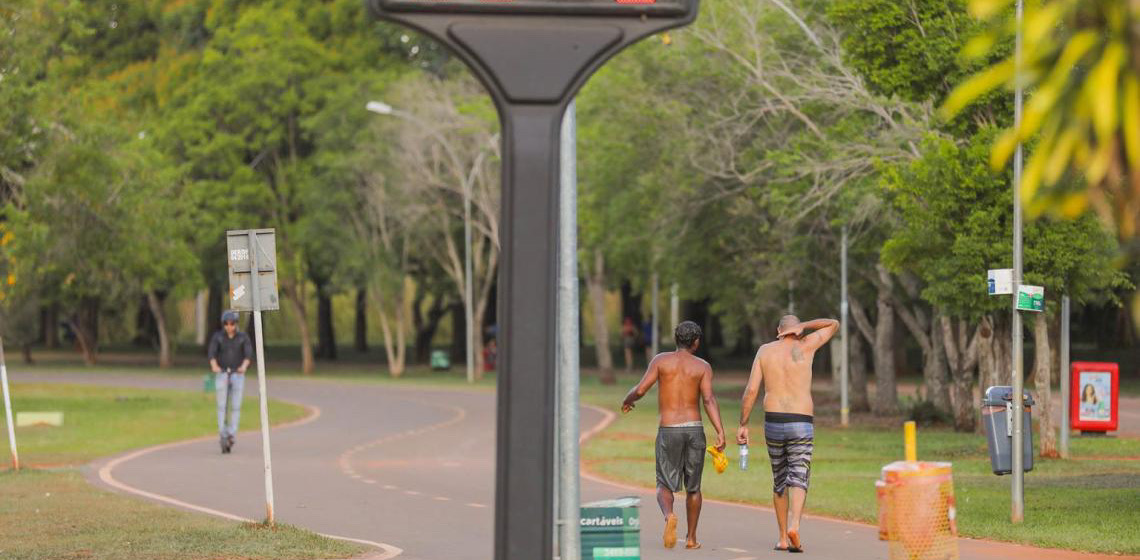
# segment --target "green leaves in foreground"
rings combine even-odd
[[[1110,0],[1031,0],[1025,4],[1023,29],[1023,59],[1018,69],[1013,54],[981,71],[955,88],[942,107],[943,116],[952,117],[987,93],[1003,85],[1012,88],[1019,82],[1028,92],[1021,127],[1007,130],[994,142],[990,164],[999,169],[1008,163],[1018,144],[1034,139],[1037,144],[1025,168],[1022,195],[1032,214],[1053,213],[1073,218],[1091,207],[1124,238],[1137,234],[1137,219],[1140,215],[1140,174],[1134,169],[1140,165],[1140,58],[1134,28],[1140,20],[1140,4]],[[997,45],[1015,35],[1017,28],[1010,0],[971,0],[971,13],[989,23],[989,30],[971,40],[962,51],[965,56],[979,58],[992,54]]]

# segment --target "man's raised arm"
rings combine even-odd
[[[759,394],[759,390],[763,379],[763,375],[760,358],[763,349],[761,348],[755,356],[748,382],[742,396],[740,422],[737,437],[737,443],[743,445],[748,444],[748,425],[751,413]]]
[[[635,407],[635,402],[641,399],[658,380],[658,361],[655,357],[650,363],[645,374],[638,384],[633,387],[627,394],[622,405],[622,413],[627,413]]]
[[[803,338],[806,345],[812,350],[817,350],[827,343],[836,333],[839,326],[839,321],[832,319],[817,319],[799,324],[803,331],[815,331]]]

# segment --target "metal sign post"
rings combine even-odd
[[[553,503],[556,317],[559,208],[558,196],[560,127],[568,103],[590,75],[616,53],[646,36],[689,23],[697,16],[697,0],[518,0],[510,2],[488,2],[481,0],[369,0],[377,17],[412,27],[436,39],[464,60],[487,88],[499,111],[502,125],[503,167],[500,289],[501,347],[498,386],[495,534],[495,560],[549,560],[553,553]]]
[[[1013,377],[1012,381],[1013,407],[1011,506],[1011,522],[1015,524],[1024,521],[1024,470],[1023,441],[1024,437],[1023,414],[1024,407],[1023,394],[1023,342],[1022,319],[1018,306],[1023,271],[1022,252],[1022,218],[1021,191],[1023,148],[1019,140],[1016,149],[1014,164],[1013,195],[1013,270],[1012,337]],[[1023,88],[1020,76],[1022,61],[1022,38],[1023,0],[1016,0],[1017,33],[1015,48],[1016,87],[1015,96],[1015,129],[1020,130],[1022,118]]]
[[[840,373],[841,415],[841,426],[845,427],[849,426],[849,356],[848,323],[849,304],[848,293],[848,228],[845,224],[842,229],[841,262],[841,303],[840,308],[841,348],[842,352]]]
[[[1062,300],[1060,346],[1060,367],[1061,416],[1060,453],[1062,458],[1069,459],[1070,419],[1070,399],[1071,383],[1070,364],[1071,360],[1070,353],[1070,335],[1071,301],[1068,295],[1063,295]]]
[[[5,409],[7,429],[14,471],[20,471],[20,465],[14,429],[14,425],[6,366],[2,338],[0,338],[0,384],[2,388]]]
[[[261,310],[278,310],[278,300],[276,274],[275,238],[273,229],[227,231],[227,247],[229,255],[230,287],[232,309],[252,311],[255,325],[255,349],[259,387],[260,415],[264,468],[264,480],[266,500],[266,523],[272,526],[275,522],[267,394]]]

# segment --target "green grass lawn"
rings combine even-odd
[[[214,393],[195,393],[178,391],[96,387],[82,385],[24,383],[12,385],[13,408],[17,411],[63,411],[65,424],[61,427],[20,427],[16,429],[21,461],[28,466],[53,466],[82,464],[95,458],[130,449],[216,433],[215,398]],[[299,419],[307,413],[303,407],[270,400],[270,416],[275,424]],[[243,402],[242,429],[256,429],[260,426],[257,397],[247,397]]]
[[[53,466],[51,470],[24,469],[20,472],[0,469],[0,558],[7,560],[89,559],[124,560],[254,560],[299,560],[348,557],[361,553],[362,546],[328,539],[310,532],[282,525],[271,528],[253,524],[241,524],[177,510],[95,488],[87,483],[75,467],[97,457],[149,445],[216,433],[213,395],[177,391],[109,388],[56,384],[12,384],[13,406],[18,411],[64,411],[64,427],[16,428],[22,464]],[[270,414],[276,424],[305,416],[304,407],[271,401]],[[245,428],[259,428],[256,398],[246,400]],[[2,464],[7,467],[6,444]]]
[[[992,475],[983,435],[956,433],[945,429],[919,428],[918,453],[921,460],[952,461],[960,532],[963,536],[996,539],[1040,546],[1109,553],[1140,554],[1140,439],[1073,437],[1071,448],[1074,460],[1037,460],[1034,471],[1026,475],[1026,499],[1025,522],[1017,526],[1009,524],[1009,478]],[[897,428],[838,427],[825,411],[818,420],[808,512],[875,524],[877,517],[874,483],[882,466],[903,457],[901,418]],[[621,481],[651,488],[654,484],[653,443],[657,425],[655,392],[650,393],[631,414],[622,417],[583,447],[582,458],[592,472]],[[703,487],[706,497],[765,505],[771,502],[771,476],[764,447],[755,438],[762,428],[762,411],[753,412],[751,465],[747,472],[738,470],[735,430],[739,413],[738,389],[717,389],[729,440],[730,468],[722,475],[708,470]],[[615,411],[632,378],[623,378],[616,388],[583,383],[583,400]]]

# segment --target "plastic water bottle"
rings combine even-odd
[[[745,443],[745,445],[740,445],[739,453],[740,457],[740,470],[747,470],[748,466],[748,454],[749,452],[748,447]]]

